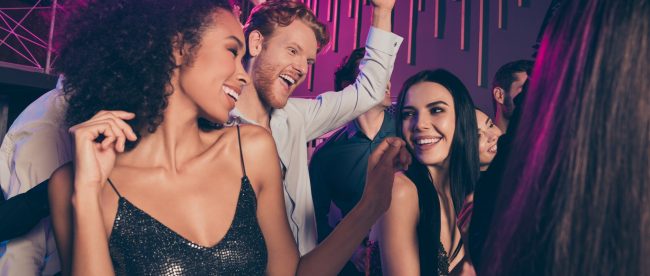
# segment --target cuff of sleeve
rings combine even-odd
[[[398,51],[403,40],[404,39],[400,36],[391,32],[387,32],[385,31],[371,26],[367,37],[366,46],[386,53],[390,55],[395,55]]]

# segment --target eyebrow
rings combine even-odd
[[[486,124],[486,125],[490,122],[490,118],[489,117],[485,120],[484,124]]]
[[[434,102],[429,103],[425,106],[428,108],[441,104],[447,106],[449,106],[446,102],[442,101],[436,101]],[[416,108],[412,106],[404,106],[403,109],[409,108],[414,109]]]
[[[427,107],[431,107],[437,105],[442,104],[446,106],[449,106],[446,102],[442,101],[434,101],[436,102],[432,102],[426,105]]]
[[[244,44],[243,43],[240,39],[233,35],[230,36],[226,38],[229,39],[231,39],[236,41],[239,47],[239,48],[243,48]]]

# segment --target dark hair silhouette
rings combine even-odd
[[[479,272],[484,275],[650,275],[647,259],[650,254],[650,161],[650,96],[650,4],[646,1],[576,0],[563,2],[547,29],[542,42],[529,93],[525,99],[521,122],[516,132],[502,184]]]
[[[335,91],[340,91],[347,86],[355,82],[357,76],[359,72],[359,64],[361,60],[365,54],[365,48],[357,48],[352,51],[350,55],[345,57],[342,62],[337,69],[334,74],[334,87]]]

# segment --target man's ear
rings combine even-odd
[[[504,95],[505,91],[500,87],[494,87],[492,93],[493,93],[493,97],[497,103],[502,104],[504,104]]]
[[[249,34],[248,39],[248,50],[251,57],[255,57],[261,53],[264,40],[264,36],[258,31],[254,30]]]

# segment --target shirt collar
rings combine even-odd
[[[394,126],[393,119],[391,116],[391,114],[384,110],[384,117],[379,131],[376,136],[376,138],[382,138],[394,132]],[[369,138],[361,131],[356,119],[349,123],[345,126],[345,130],[347,138],[349,139],[358,134],[367,139]]]
[[[242,123],[247,124],[260,125],[255,121],[251,120],[247,118],[236,108],[235,108],[231,110],[229,114],[229,121],[232,120],[237,120]]]
[[[257,126],[261,126],[258,122],[251,119],[245,117],[243,113],[236,108],[232,109],[228,115],[232,118],[238,118],[241,123],[257,125]],[[286,121],[288,117],[287,112],[283,109],[274,109],[271,114],[271,124],[273,124],[273,121],[279,120],[279,122]]]

